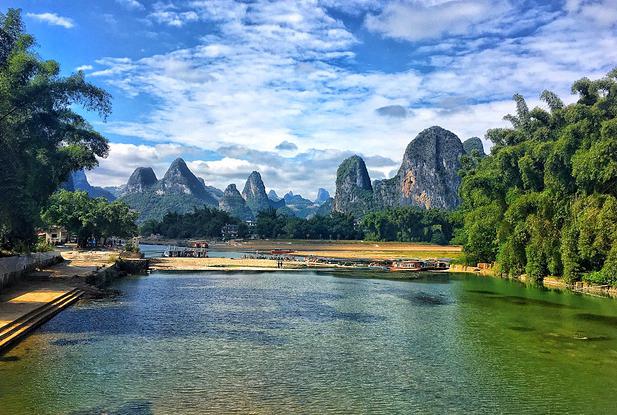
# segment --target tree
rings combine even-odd
[[[0,193],[6,196],[0,198],[0,243],[7,249],[27,249],[35,240],[34,227],[40,212],[50,196],[72,171],[97,165],[97,157],[105,157],[109,151],[106,139],[94,130],[86,120],[72,109],[74,105],[81,105],[85,110],[97,112],[104,120],[111,111],[110,94],[86,82],[82,72],[66,77],[61,77],[58,63],[51,60],[42,60],[33,52],[34,38],[25,32],[19,10],[9,9],[6,14],[0,14],[0,146]]]
[[[490,129],[486,135],[494,144],[491,155],[480,160],[466,163],[460,190],[464,228],[461,234],[467,259],[471,262],[497,262],[502,273],[512,275],[526,274],[537,281],[548,275],[561,275],[569,281],[584,278],[617,284],[617,207],[617,70],[613,70],[604,78],[597,80],[581,79],[573,84],[572,91],[580,96],[577,102],[567,106],[552,92],[544,91],[540,96],[549,109],[535,108],[530,111],[521,95],[515,95],[517,114],[504,117],[512,123],[512,128]]]
[[[138,216],[137,212],[131,211],[128,205],[121,201],[108,202],[105,198],[96,198],[95,215],[97,223],[97,229],[100,229],[100,235],[96,235],[104,238],[104,244],[107,238],[113,237],[125,238],[135,236],[138,232],[136,221]]]
[[[439,209],[426,209],[414,206],[394,208],[369,213],[362,218],[361,225],[365,232],[367,239],[382,241],[421,242],[427,242],[439,244],[446,244],[453,238],[456,227],[460,227],[460,219],[455,213]]]
[[[227,224],[234,224],[239,226],[238,232],[240,237],[245,237],[248,233],[248,226],[243,222],[238,219],[232,217],[226,212],[205,206],[202,208],[195,208],[193,212],[181,214],[173,212],[167,213],[160,222],[153,220],[149,220],[144,223],[140,230],[140,234],[146,236],[153,234],[159,234],[169,238],[215,237],[220,237],[223,226]]]
[[[109,237],[131,237],[138,233],[136,223],[137,213],[130,210],[127,205],[119,201],[109,202],[103,198],[92,199],[84,191],[72,192],[61,190],[51,196],[49,204],[42,214],[43,221],[50,226],[62,226],[69,232],[77,237],[79,247],[85,247],[89,238],[93,238],[98,241],[101,237],[105,241]]]

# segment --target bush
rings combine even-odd
[[[33,252],[50,252],[54,250],[54,246],[48,243],[46,240],[41,239],[36,242],[33,248]]]
[[[587,283],[599,285],[606,285],[617,286],[617,275],[609,275],[602,271],[596,271],[583,275],[582,280]]]
[[[139,245],[135,240],[132,239],[127,241],[124,247],[124,251],[134,253],[141,253]]]

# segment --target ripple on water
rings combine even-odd
[[[570,309],[554,305],[555,296],[497,280],[453,278],[450,284],[441,283],[354,279],[343,280],[326,274],[184,274],[155,275],[119,281],[116,286],[124,293],[112,301],[76,305],[55,317],[23,343],[28,352],[12,363],[0,363],[0,411],[19,415],[69,413],[77,414],[328,413],[608,413],[611,402],[605,391],[617,389],[617,363],[613,360],[617,334],[611,314],[615,304],[577,296],[567,297]],[[4,392],[20,388],[20,396]]]

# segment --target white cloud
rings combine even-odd
[[[192,12],[162,12],[155,12],[149,15],[153,19],[160,23],[166,24],[170,26],[181,27],[187,23],[197,21],[198,17],[196,13]]]
[[[92,70],[93,68],[93,66],[91,65],[82,65],[74,69],[77,71],[85,71]]]
[[[75,24],[72,19],[65,17],[59,16],[58,14],[46,12],[47,13],[27,13],[26,16],[31,18],[35,20],[47,23],[51,25],[60,26],[68,29],[73,28]]]
[[[144,5],[140,2],[136,0],[116,0],[116,2],[124,7],[129,10],[145,10],[145,9]]]
[[[501,117],[515,108],[510,98],[516,91],[528,97],[533,105],[542,89],[553,89],[567,100],[571,83],[582,76],[599,77],[617,62],[617,33],[590,2],[571,3],[561,11],[541,7],[514,12],[503,0],[484,15],[485,2],[476,1],[388,3],[385,7],[373,1],[356,2],[381,23],[393,22],[378,33],[415,41],[422,35],[421,47],[409,46],[409,50],[419,52],[400,71],[357,70],[355,46],[361,41],[339,20],[331,17],[323,4],[347,12],[342,1],[273,2],[258,0],[250,4],[218,0],[186,2],[182,8],[159,4],[154,12],[174,14],[193,12],[196,20],[214,28],[194,46],[140,59],[106,58],[95,61],[101,68],[90,75],[132,97],[143,94],[156,102],[152,110],[136,119],[110,122],[100,127],[103,131],[160,143],[180,144],[179,156],[186,146],[219,151],[223,160],[194,162],[194,167],[221,187],[259,167],[267,178],[266,185],[281,191],[309,192],[318,185],[332,190],[337,163],[346,154],[382,155],[396,162],[383,165],[367,163],[373,173],[386,175],[394,169],[409,141],[421,130],[438,124],[464,138],[483,135],[488,128],[504,125]],[[407,16],[404,5],[420,10],[437,27],[419,31],[422,21],[406,32],[394,23]],[[285,141],[298,145],[292,158],[268,151]],[[380,115],[379,108],[397,109],[398,117]],[[321,171],[306,169],[302,166],[321,166]],[[512,33],[531,26],[524,35]],[[173,17],[160,23],[174,25]],[[607,7],[616,0],[608,0],[601,4]],[[492,22],[478,24],[493,15]],[[437,17],[448,23],[446,30]]]
[[[424,39],[437,37],[445,33],[452,34],[466,33],[475,26],[491,20],[508,9],[508,5],[505,1],[479,0],[452,0],[454,1],[433,2],[429,4],[417,1],[407,2],[398,1],[389,3],[376,15],[368,15],[365,22],[368,29],[394,38],[414,41]]]

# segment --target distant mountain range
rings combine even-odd
[[[224,191],[206,184],[203,178],[196,177],[182,158],[178,158],[172,162],[164,177],[159,180],[151,167],[137,167],[124,186],[103,188],[90,185],[83,171],[74,172],[66,183],[61,186],[69,191],[84,190],[92,197],[104,197],[109,200],[120,199],[139,212],[139,222],[153,219],[160,220],[167,212],[187,213],[198,207],[206,206],[219,208],[242,220],[253,220],[260,211],[273,208],[282,214],[293,215],[305,218],[316,214],[327,215],[331,210],[331,206],[321,199],[330,195],[323,189],[319,189],[317,201],[313,202],[290,192],[280,199],[272,189],[267,195],[260,173],[255,171],[250,174],[241,194],[234,184],[230,184]]]
[[[151,167],[137,167],[124,186],[105,188],[90,186],[84,171],[75,172],[63,187],[69,190],[83,190],[93,197],[104,197],[111,201],[118,198],[140,213],[139,221],[159,220],[168,212],[187,213],[198,207],[207,206],[219,208],[242,220],[254,220],[260,211],[275,209],[278,213],[303,218],[328,214],[334,210],[359,217],[370,211],[393,207],[411,205],[427,208],[452,209],[459,205],[458,188],[461,182],[458,174],[461,164],[461,157],[465,154],[485,156],[481,139],[473,137],[463,142],[453,133],[436,125],[419,133],[406,148],[401,166],[393,178],[371,182],[364,160],[359,156],[353,156],[343,161],[337,170],[336,193],[334,198],[323,188],[318,189],[317,198],[312,201],[290,191],[280,198],[274,190],[267,191],[259,171],[250,172],[241,193],[235,184],[230,184],[224,191],[206,184],[205,180],[194,175],[182,158],[173,161],[163,177],[159,180]]]

